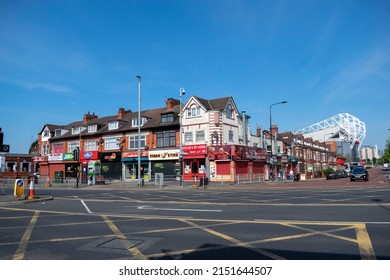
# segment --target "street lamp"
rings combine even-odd
[[[271,142],[271,154],[273,154],[273,147],[272,134],[271,130],[272,126],[272,116],[271,111],[272,113],[272,107],[279,104],[285,104],[288,102],[286,101],[280,101],[282,102],[278,102],[270,105],[270,125],[269,129]],[[276,142],[276,139],[275,140]]]
[[[134,77],[138,79],[138,185],[139,189],[141,185],[141,132],[140,134],[141,126],[141,76],[137,75]]]
[[[182,168],[183,163],[183,159],[182,142],[182,96],[185,95],[185,91],[184,88],[180,88],[179,92],[180,100],[179,99],[180,104],[179,123],[179,134],[180,132],[179,141],[179,157],[180,169],[179,167],[180,182],[181,186],[184,186],[183,181],[183,166]]]

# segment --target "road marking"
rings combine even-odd
[[[142,253],[140,250],[133,246],[127,238],[117,227],[108,217],[109,216],[101,215],[102,219],[106,222],[109,227],[113,232],[121,241],[124,247],[138,260],[146,260],[146,258]]]
[[[162,208],[154,207],[146,205],[142,206],[137,207],[138,210],[154,210],[171,211],[181,211],[198,212],[222,212],[222,210],[206,209],[195,209],[177,208]]]
[[[188,224],[194,227],[202,230],[219,237],[231,242],[236,245],[240,247],[244,247],[273,259],[280,260],[284,260],[284,258],[274,254],[267,251],[253,246],[246,242],[241,241],[227,235],[208,228],[197,224],[187,220],[181,219],[179,220],[182,222]]]
[[[83,205],[87,211],[88,213],[92,214],[93,213],[89,208],[84,201],[85,200],[80,200]]]
[[[32,231],[35,225],[38,218],[40,212],[38,211],[36,211],[31,219],[29,224],[23,236],[15,253],[13,257],[14,260],[23,260],[24,258],[25,251],[27,247],[27,245],[31,236]]]
[[[369,236],[366,228],[365,224],[359,224],[355,227],[357,239],[357,242],[359,246],[360,253],[362,260],[376,260],[376,256]]]

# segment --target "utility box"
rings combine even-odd
[[[101,174],[101,163],[98,161],[90,161],[88,164],[88,175],[87,173],[88,179],[88,185],[95,185],[96,183],[96,176],[102,175]]]

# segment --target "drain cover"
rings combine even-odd
[[[113,238],[97,246],[97,247],[101,248],[114,249],[120,249],[127,250],[136,246],[142,243],[144,241],[140,240],[133,240],[125,239],[127,240],[117,238]]]

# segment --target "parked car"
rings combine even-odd
[[[336,179],[338,178],[335,170],[328,170],[326,173],[326,178],[327,180],[332,179]]]
[[[350,181],[361,180],[369,181],[369,175],[367,170],[362,166],[356,166],[351,173],[350,177]]]
[[[336,170],[336,177],[339,178],[344,178],[348,177],[348,174],[343,170]]]

